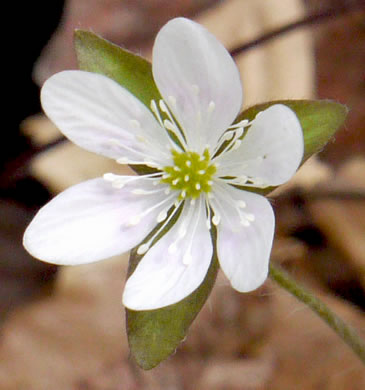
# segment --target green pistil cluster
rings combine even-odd
[[[180,200],[187,198],[197,198],[202,192],[209,193],[211,189],[212,182],[212,178],[216,171],[215,165],[211,164],[209,152],[206,148],[201,156],[198,153],[189,151],[180,153],[174,150],[172,152],[173,156],[174,166],[168,166],[164,167],[165,173],[161,181],[170,185],[172,190],[180,191]]]

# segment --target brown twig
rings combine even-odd
[[[258,46],[266,43],[271,40],[291,31],[304,26],[309,26],[321,22],[335,18],[341,15],[361,9],[365,9],[365,0],[359,0],[357,1],[353,1],[346,3],[317,12],[309,15],[299,20],[292,23],[286,25],[263,35],[254,40],[250,41],[231,50],[230,53],[232,56],[236,56],[240,54]]]

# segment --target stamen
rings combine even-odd
[[[152,99],[150,103],[150,106],[151,110],[162,127],[164,127],[164,125],[159,111],[156,103],[154,99]]]
[[[121,188],[125,185],[134,181],[144,179],[148,179],[156,177],[160,177],[161,179],[161,172],[156,172],[158,173],[154,173],[141,176],[130,176],[116,175],[112,173],[107,173],[103,175],[104,180],[111,183],[113,187],[117,188]],[[139,191],[136,189],[131,191]],[[160,189],[157,191],[156,192],[160,191]]]
[[[215,214],[212,219],[212,223],[216,226],[220,223],[221,218],[218,214]],[[214,212],[216,213],[216,211]]]
[[[205,196],[204,198],[206,214],[207,219],[206,220],[206,226],[208,229],[209,231],[211,228],[211,212],[210,205],[208,200],[209,196]]]
[[[238,127],[240,128],[233,129],[228,131],[222,135],[217,145],[214,150],[213,157],[215,160],[221,156],[239,147],[241,143],[240,136],[241,138],[244,132],[244,128],[242,127]],[[223,145],[227,142],[228,142],[224,147],[222,150]],[[215,155],[218,153],[219,151],[219,155]]]
[[[242,211],[242,209],[246,207],[246,203],[242,200],[236,200],[227,189],[227,187],[223,186],[217,182],[217,184],[215,188],[216,192],[221,192],[223,196],[228,204],[233,206],[238,215],[239,219],[240,225],[247,227],[251,225],[251,223],[255,221],[255,215],[251,213],[247,213]],[[237,230],[233,225],[232,227],[232,231]]]
[[[248,121],[250,120],[245,119],[241,121],[228,127],[228,129],[235,129],[240,127],[244,127],[243,128],[248,126],[251,125],[252,122]]]
[[[168,224],[179,209],[182,202],[177,200],[174,204],[174,208],[171,213],[168,217],[164,222],[146,243],[141,244],[137,250],[137,253],[142,255],[146,253],[149,249],[152,243],[161,232]]]
[[[166,219],[167,217],[167,211],[169,210],[164,210],[160,212],[157,217],[157,222],[159,223]]]
[[[246,219],[250,222],[254,222],[255,220],[255,215],[250,213],[246,213],[245,216]]]
[[[242,201],[244,200],[239,200],[237,203],[238,207],[243,208],[247,207],[246,206],[246,202]]]
[[[139,255],[143,255],[144,254],[149,250],[150,246],[149,244],[143,244],[139,246],[137,250],[137,254]]]
[[[164,101],[161,99],[159,102],[160,110],[168,116],[169,120],[165,120],[162,122],[160,122],[162,126],[171,131],[178,139],[183,148],[186,150],[188,149],[186,142],[184,133],[181,130],[176,123]],[[155,102],[155,109],[158,110]],[[174,149],[178,146],[173,142],[175,145]]]
[[[132,190],[132,194],[139,195],[147,195],[155,193],[160,192],[160,189],[156,190],[152,190],[152,192],[150,189],[150,191],[139,188]]]

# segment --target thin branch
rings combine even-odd
[[[24,177],[28,174],[28,169],[29,163],[34,157],[51,149],[67,141],[67,139],[62,136],[51,142],[42,146],[32,147],[28,150],[6,164],[4,168],[0,174],[0,188],[4,188]]]
[[[365,4],[364,0],[359,1],[354,1],[349,4],[335,7],[331,7],[323,11],[320,11],[307,16],[302,19],[286,25],[261,36],[256,39],[239,46],[230,51],[231,56],[236,56],[244,52],[261,45],[286,33],[296,29],[305,26],[309,26],[321,22],[335,18],[341,15],[361,9],[365,9]]]
[[[271,264],[270,265],[270,277],[278,284],[307,306],[313,311],[336,332],[337,335],[348,345],[365,365],[365,344],[363,339],[361,339],[353,328],[347,324],[339,317],[323,302],[297,283],[284,271],[278,266]]]

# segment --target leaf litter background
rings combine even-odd
[[[115,169],[113,164],[66,144],[57,145],[33,159],[29,158],[36,149],[58,137],[57,130],[39,113],[38,88],[44,80],[56,71],[76,66],[72,48],[72,31],[74,27],[88,28],[117,43],[148,56],[154,35],[165,21],[177,15],[190,16],[205,24],[230,48],[301,17],[306,13],[323,10],[327,7],[349,6],[357,1],[291,0],[171,1],[72,0],[53,4],[49,9],[31,6],[22,24],[24,30],[37,23],[43,23],[43,33],[34,31],[21,42],[24,49],[17,54],[25,70],[15,77],[17,88],[9,89],[9,95],[22,91],[15,99],[8,99],[17,110],[5,128],[7,141],[2,143],[0,183],[0,300],[1,316],[0,359],[0,389],[44,390],[217,389],[272,390],[365,389],[365,371],[351,351],[307,309],[269,281],[255,293],[237,294],[220,277],[208,303],[193,325],[186,340],[174,356],[152,371],[144,372],[137,367],[129,355],[121,299],[126,269],[126,256],[83,267],[59,268],[32,260],[21,247],[22,232],[35,211],[54,194],[70,185]],[[312,289],[365,337],[365,138],[364,133],[365,113],[365,14],[363,9],[289,35],[239,57],[248,105],[273,98],[330,98],[348,105],[351,111],[346,125],[320,155],[311,161],[286,187],[272,196],[277,218],[277,232],[272,258],[286,267],[294,277]],[[52,34],[58,23],[63,5],[64,11],[58,30]],[[39,54],[49,38],[48,46]]]

